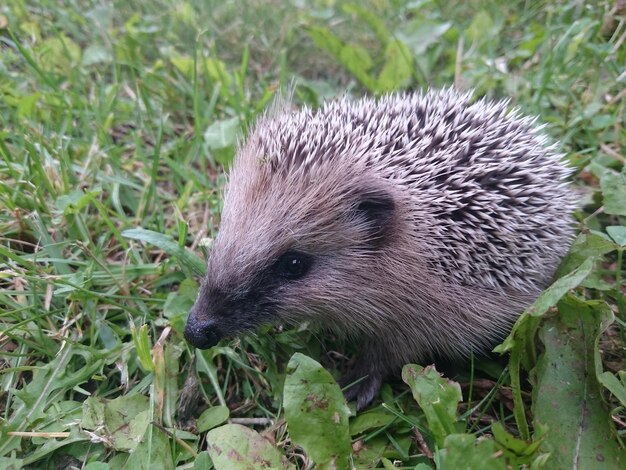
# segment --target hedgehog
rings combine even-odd
[[[352,100],[347,97],[326,103],[316,111],[306,107],[269,113],[260,118],[238,150],[229,175],[218,234],[210,251],[207,270],[185,328],[185,337],[194,347],[209,348],[225,337],[231,337],[266,324],[315,323],[324,330],[356,342],[360,350],[350,371],[340,380],[348,400],[356,399],[358,410],[370,405],[382,383],[408,363],[442,358],[453,362],[489,352],[510,330],[517,317],[549,283],[572,238],[574,199],[568,180],[571,170],[533,117],[524,116],[505,101],[473,100],[472,93],[447,88]]]

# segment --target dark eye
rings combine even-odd
[[[274,267],[276,274],[286,279],[293,280],[303,277],[308,271],[311,265],[311,258],[308,254],[292,251],[284,254],[278,259]]]

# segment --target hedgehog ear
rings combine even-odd
[[[391,194],[384,190],[377,188],[369,188],[360,192],[354,209],[356,218],[364,221],[369,233],[368,242],[377,247],[384,239],[389,230],[395,209],[395,203]]]

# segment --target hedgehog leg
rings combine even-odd
[[[364,349],[357,358],[356,363],[353,369],[338,380],[340,386],[344,389],[344,395],[347,401],[357,400],[357,410],[361,410],[369,406],[377,394],[387,374],[387,369],[379,353],[378,348],[370,346]]]
[[[344,389],[344,395],[347,401],[357,400],[357,410],[362,410],[371,404],[379,390],[383,380],[381,376],[377,375],[371,375],[367,374],[364,376],[356,377],[357,374],[350,373],[339,380],[340,387],[349,386],[345,391]]]
[[[378,393],[382,384],[383,380],[382,376],[374,376],[372,377],[368,376],[368,379],[362,383],[356,398],[357,402],[357,410],[360,411],[368,407],[372,402]]]

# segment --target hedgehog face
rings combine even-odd
[[[347,192],[344,185],[327,185],[324,192],[307,178],[288,181],[284,179],[252,184],[244,182],[235,171],[232,177],[224,208],[220,230],[209,259],[207,275],[203,281],[196,303],[190,313],[185,333],[187,340],[198,348],[212,347],[223,337],[230,337],[265,324],[283,322],[292,323],[304,320],[323,321],[325,313],[337,309],[331,302],[354,293],[346,292],[345,284],[363,273],[363,267],[370,263],[372,272],[390,240],[397,206],[390,192],[367,181],[358,182]],[[296,194],[307,194],[306,198],[297,197]]]

